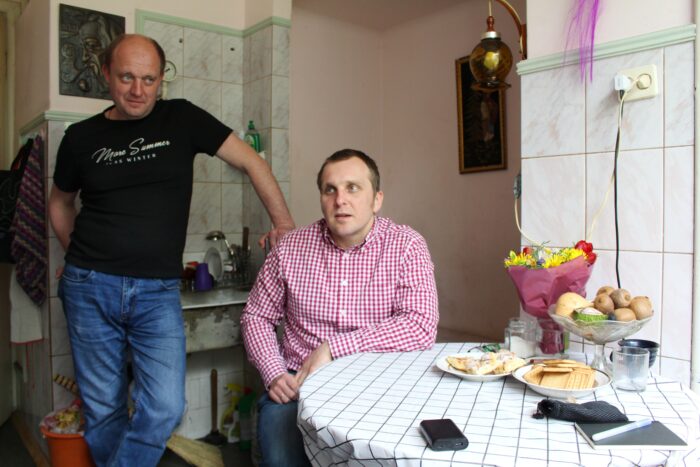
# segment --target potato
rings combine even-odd
[[[614,310],[614,315],[616,320],[624,322],[632,321],[636,320],[636,316],[633,310],[629,308],[619,308]]]

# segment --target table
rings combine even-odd
[[[479,343],[443,343],[425,351],[398,353],[370,353],[353,355],[335,360],[310,376],[301,387],[298,416],[298,425],[303,434],[306,451],[313,465],[322,466],[336,465],[363,466],[391,465],[408,466],[475,465],[522,466],[679,465],[700,466],[700,397],[680,383],[658,376],[651,376],[646,391],[639,393],[619,391],[610,386],[578,401],[605,400],[618,407],[632,420],[648,417],[661,421],[690,445],[688,451],[624,450],[593,450],[576,431],[573,423],[554,419],[535,419],[531,417],[538,402],[544,398],[510,376],[488,383],[470,382],[439,370],[433,362],[440,356],[466,352]],[[467,450],[435,452],[428,448],[418,429],[421,419],[452,418],[470,441]],[[579,354],[581,361],[593,357]]]

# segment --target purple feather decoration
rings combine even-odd
[[[592,81],[593,75],[593,62],[594,44],[596,27],[600,13],[600,4],[601,0],[575,0],[571,13],[571,17],[567,34],[565,50],[569,50],[570,46],[575,47],[577,46],[579,50],[579,61],[581,80],[585,80],[587,68],[590,81]]]

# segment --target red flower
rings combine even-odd
[[[591,252],[585,254],[587,263],[591,265],[593,265],[595,262],[597,258],[597,257],[596,253]]]
[[[592,253],[593,251],[593,247],[592,243],[586,242],[585,240],[581,240],[575,244],[575,248],[581,250],[588,255]]]
[[[528,246],[524,247],[523,246],[522,253],[526,255],[531,255],[533,253],[533,249],[530,247],[526,247]]]

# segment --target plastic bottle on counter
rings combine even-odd
[[[253,120],[249,120],[248,129],[245,134],[244,140],[258,153],[262,150],[259,133],[256,129]]]
[[[245,451],[250,450],[254,434],[253,425],[255,415],[254,410],[256,402],[256,394],[249,388],[245,388],[245,395],[240,400],[238,404],[238,415],[240,427],[240,439],[239,446],[240,450]]]

